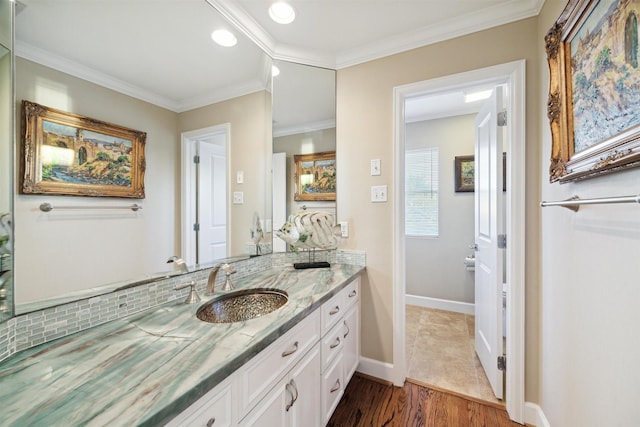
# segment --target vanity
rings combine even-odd
[[[184,304],[184,298],[20,352],[0,364],[0,396],[4,402],[3,421],[7,425],[101,425],[184,426],[255,425],[265,426],[326,425],[359,361],[359,311],[360,277],[364,266],[333,263],[331,268],[296,270],[290,266],[270,268],[237,280],[235,289],[272,288],[286,292],[289,302],[272,313],[242,322],[219,324],[206,323],[196,318],[196,311],[202,304]]]

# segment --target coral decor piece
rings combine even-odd
[[[300,249],[333,249],[337,248],[339,242],[337,229],[334,225],[334,220],[331,214],[324,212],[314,212],[302,211],[294,215],[289,216],[288,221],[278,230],[276,230],[276,235],[287,243],[290,247],[292,251],[296,252]]]

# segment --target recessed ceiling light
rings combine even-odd
[[[295,11],[292,6],[285,2],[279,1],[280,2],[273,3],[269,9],[269,16],[276,22],[282,24],[288,24],[294,21],[295,17]]]
[[[486,91],[482,91],[466,94],[465,97],[465,102],[468,103],[486,99],[490,97],[492,92],[492,90],[484,90]]]
[[[280,70],[277,66],[273,65],[272,68],[272,77],[275,77],[279,75],[280,74]]]
[[[227,47],[235,46],[237,42],[236,38],[230,31],[223,29],[213,31],[211,36],[214,41],[218,44],[222,46]]]

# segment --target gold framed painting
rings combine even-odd
[[[332,201],[336,200],[336,155],[335,151],[309,154],[294,155],[294,160],[296,189],[294,199],[296,201]]]
[[[474,192],[474,174],[475,170],[474,155],[466,155],[464,156],[456,156],[454,165],[455,167],[455,192]]]
[[[550,81],[547,111],[551,129],[552,145],[550,172],[550,182],[567,182],[585,179],[640,166],[640,81],[637,1],[601,0],[570,0],[552,28],[545,37],[547,58],[550,72]]]
[[[65,112],[24,100],[22,106],[22,160],[22,168],[23,176],[21,190],[22,194],[47,194],[101,197],[145,198],[144,185],[146,133],[82,116]]]

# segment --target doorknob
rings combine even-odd
[[[479,250],[478,249],[478,245],[475,243],[473,244],[472,244],[468,246],[469,248],[474,250],[475,251]]]

